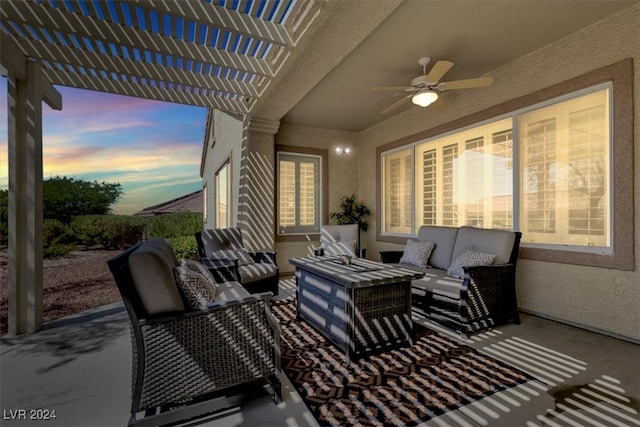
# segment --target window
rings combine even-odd
[[[321,156],[278,152],[278,173],[277,177],[278,187],[278,234],[282,235],[289,234],[301,234],[319,232],[321,217],[321,175],[322,161]]]
[[[523,232],[523,242],[601,248],[610,248],[610,206],[609,151],[610,147],[609,110],[609,91],[605,89],[523,114],[519,117],[521,133],[521,228]]]
[[[205,183],[203,186],[203,221],[206,225],[207,222],[208,216],[208,187]]]
[[[231,163],[229,159],[221,166],[215,174],[215,228],[226,228],[232,226],[232,215],[231,186]]]
[[[382,218],[381,235],[413,235],[421,225],[472,226],[501,229],[516,229],[523,232],[522,246],[571,249],[584,252],[611,253],[612,223],[611,219],[610,144],[610,112],[611,84],[602,84],[591,88],[565,96],[560,99],[528,107],[494,120],[390,150],[381,152]]]
[[[411,213],[413,204],[411,186],[412,185],[413,165],[412,151],[410,148],[385,155],[383,165],[384,193],[389,196],[384,198],[384,230],[394,233],[407,234],[412,232],[412,217]]]

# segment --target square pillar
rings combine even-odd
[[[26,60],[26,78],[17,78],[10,75],[8,79],[8,98],[9,204],[9,234],[8,238],[9,272],[9,288],[8,331],[10,335],[35,332],[41,328],[43,323],[43,253],[42,230],[43,203],[42,114],[42,96],[43,78],[40,65],[33,60]]]

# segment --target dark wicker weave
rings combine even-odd
[[[132,346],[132,399],[130,425],[160,425],[174,422],[217,410],[238,402],[244,397],[234,386],[255,382],[268,385],[275,398],[279,401],[280,386],[277,375],[280,371],[280,328],[270,310],[271,294],[253,295],[244,298],[217,302],[204,309],[151,316],[147,314],[136,291],[129,267],[129,257],[143,242],[125,251],[107,262],[121,294],[131,322]],[[147,417],[140,417],[142,411]]]
[[[312,258],[293,258],[289,261],[296,266],[297,315],[304,319],[338,347],[346,352],[347,360],[385,349],[411,343],[412,322],[411,317],[411,293],[410,280],[423,275],[406,269],[395,268],[366,260],[358,260],[348,266],[342,266],[329,256]]]
[[[515,232],[515,241],[508,264],[464,267],[464,278],[461,285],[459,298],[452,298],[441,294],[431,293],[417,287],[413,287],[413,308],[431,320],[455,330],[463,335],[468,336],[473,334],[513,320],[515,324],[521,324],[517,305],[515,281],[516,267],[521,236],[521,232]],[[385,251],[380,253],[382,263],[398,263],[403,253],[402,251]]]

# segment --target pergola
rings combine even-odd
[[[321,13],[325,2],[320,0],[24,0],[0,1],[0,71],[8,80],[9,209],[9,335],[38,331],[42,325],[42,100],[54,109],[62,110],[62,97],[53,84],[216,109],[249,116],[260,99],[283,69],[293,50]]]

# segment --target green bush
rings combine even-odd
[[[113,215],[87,215],[75,217],[71,223],[71,228],[78,240],[78,243],[89,246],[101,245],[108,249],[123,249],[136,243],[141,240],[144,228],[144,223],[140,218],[131,216]]]
[[[194,236],[179,236],[177,237],[173,237],[168,239],[173,248],[178,259],[185,258],[195,260],[199,260],[197,249],[197,243]]]
[[[72,244],[66,244],[54,242],[50,244],[43,247],[43,258],[56,258],[65,256],[71,252],[76,249],[76,246]]]
[[[43,234],[43,254],[44,258],[55,258],[64,256],[75,249],[75,237],[70,228],[59,220],[51,219],[45,219],[43,222],[42,236]]]
[[[43,222],[43,243],[45,247],[55,243],[68,244],[75,243],[76,240],[73,232],[69,226],[58,220],[54,219],[45,219]]]
[[[202,213],[184,212],[175,212],[177,213],[165,214],[152,217],[146,219],[146,230],[148,239],[159,237],[169,238],[185,236],[193,236],[194,233],[202,230],[203,224],[203,217]]]

